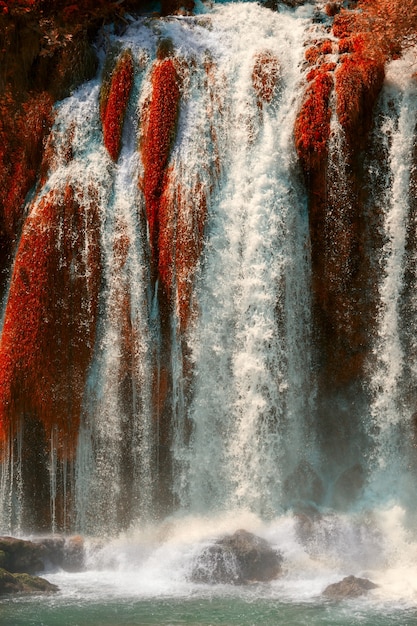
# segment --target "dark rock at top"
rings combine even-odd
[[[232,535],[221,538],[217,542],[203,550],[196,560],[190,577],[193,582],[213,584],[247,584],[253,582],[266,582],[277,578],[281,573],[283,557],[281,553],[273,549],[267,541],[255,535],[244,530],[238,530]]]
[[[377,588],[378,586],[369,580],[364,578],[358,578],[352,575],[351,575],[336,583],[330,585],[324,590],[322,595],[332,599],[354,598],[365,594],[370,590]]]

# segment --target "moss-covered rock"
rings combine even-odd
[[[54,593],[58,591],[58,587],[44,579],[37,576],[33,576],[25,573],[13,574],[4,569],[0,569],[0,596],[3,595],[19,593]]]

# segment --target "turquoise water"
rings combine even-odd
[[[0,601],[0,626],[173,626],[183,624],[193,626],[256,626],[297,625],[320,626],[324,625],[345,626],[356,624],[371,626],[399,625],[406,626],[417,625],[417,578],[415,572],[417,557],[417,543],[414,532],[407,526],[403,511],[396,507],[368,515],[326,515],[312,523],[308,533],[301,533],[297,516],[286,515],[266,523],[247,512],[215,518],[180,517],[147,527],[139,527],[114,538],[84,538],[85,569],[79,572],[51,571],[43,575],[60,589],[54,595],[6,598]],[[283,574],[274,581],[239,586],[199,584],[192,582],[192,570],[201,551],[219,537],[245,527],[262,537],[283,554]],[[378,586],[363,597],[336,602],[325,599],[322,593],[328,585],[339,581],[350,574],[370,579]]]
[[[320,601],[304,603],[289,603],[276,600],[245,599],[241,597],[212,597],[163,599],[115,600],[88,602],[58,596],[53,598],[12,599],[3,601],[0,605],[0,623],[4,626],[166,626],[172,625],[207,626],[215,625],[228,626],[309,626],[322,625],[345,626],[360,624],[364,626],[377,626],[394,625],[409,626],[417,624],[417,608],[408,609],[398,606],[377,608],[370,606],[366,600],[349,601],[338,603]]]

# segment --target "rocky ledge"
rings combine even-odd
[[[51,593],[56,592],[58,588],[43,578],[40,578],[37,574],[60,569],[73,572],[82,570],[84,566],[84,547],[82,538],[78,536],[66,538],[62,537],[55,537],[41,538],[31,541],[6,536],[0,538],[0,595],[19,593]]]
[[[0,596],[9,594],[24,593],[53,593],[58,591],[58,587],[43,578],[25,573],[19,573],[13,574],[4,569],[0,568]]]

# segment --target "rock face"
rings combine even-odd
[[[40,539],[36,541],[23,540],[12,537],[0,537],[0,566],[10,573],[33,574],[39,573],[49,569],[61,568],[67,571],[79,571],[83,569],[84,561],[84,550],[82,538],[77,536],[65,539],[61,537]]]
[[[247,584],[253,582],[267,582],[280,576],[283,556],[269,545],[267,541],[255,535],[244,530],[238,530],[232,535],[221,538],[214,544],[204,549],[197,559],[191,575],[191,580],[197,583],[220,584]]]
[[[352,575],[351,575],[336,583],[330,585],[324,590],[322,595],[332,599],[354,598],[365,594],[370,590],[377,588],[379,586],[364,578],[358,578]]]
[[[8,594],[23,593],[53,593],[58,591],[58,587],[44,579],[37,576],[33,576],[24,573],[18,574],[13,574],[0,567],[0,596]]]
[[[36,544],[30,541],[22,540],[11,537],[2,537],[0,540],[0,567],[4,568],[13,573],[24,573],[33,574],[42,571],[46,566],[42,557],[43,550],[40,544]]]

